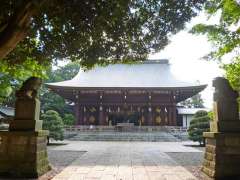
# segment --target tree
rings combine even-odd
[[[75,121],[75,116],[74,118],[73,114],[64,114],[63,121],[65,125],[69,125],[70,126],[74,125]]]
[[[218,13],[220,13],[220,19],[218,23],[216,24],[211,25],[201,24],[194,26],[191,32],[197,34],[206,34],[209,40],[214,44],[216,48],[215,51],[210,52],[210,53],[207,57],[211,59],[217,59],[221,61],[221,58],[225,55],[231,53],[237,58],[239,57],[240,33],[239,21],[240,19],[240,3],[234,0],[208,0],[205,5],[205,11],[208,13],[209,17],[215,16]]]
[[[200,94],[198,94],[180,103],[180,105],[185,106],[183,107],[194,108],[204,108],[204,104],[202,103],[204,103],[202,98]]]
[[[206,34],[209,40],[214,44],[215,50],[209,53],[206,57],[207,59],[218,60],[222,63],[222,59],[228,55],[231,59],[231,63],[226,65],[222,65],[222,66],[226,72],[227,79],[229,79],[234,88],[240,90],[239,76],[240,64],[239,50],[240,44],[240,28],[239,24],[240,20],[240,5],[239,1],[235,0],[208,0],[205,5],[205,10],[210,17],[220,14],[220,19],[218,23],[213,25],[201,24],[196,25],[192,30],[193,33],[198,34]]]
[[[115,63],[120,61],[125,63],[140,60],[144,60],[150,52],[155,52],[161,50],[168,44],[170,35],[175,33],[184,28],[184,24],[197,14],[205,0],[200,0],[196,2],[195,0],[182,1],[150,0],[146,1],[136,0],[131,1],[127,0],[118,1],[114,0],[87,0],[83,1],[77,0],[1,0],[0,5],[0,92],[0,98],[4,99],[6,94],[13,90],[26,79],[26,76],[33,76],[43,77],[46,72],[46,67],[57,60],[68,59],[74,61],[79,60],[82,66],[89,68],[97,64]]]
[[[208,116],[208,112],[201,110],[197,112],[196,112],[191,122],[190,121],[190,126],[188,130],[189,139],[195,141],[199,142],[200,145],[205,145],[205,140],[203,136],[203,132],[208,132],[210,127],[210,117]]]
[[[31,59],[29,59],[20,65],[16,65],[16,66],[2,62],[0,64],[0,104],[4,102],[6,104],[13,106],[14,98],[14,94],[15,90],[19,88],[22,83],[28,78],[31,76],[35,76],[43,78],[46,78],[46,69],[47,65],[40,65],[35,61]]]
[[[224,65],[223,68],[224,68],[226,72],[226,76],[227,78],[230,82],[233,88],[237,90],[238,91],[240,91],[240,78],[239,74],[240,70],[240,58],[236,58],[232,63]]]
[[[63,98],[55,93],[51,91],[44,85],[43,86],[40,93],[41,106],[41,110],[45,112],[49,110],[53,110],[58,112],[63,119],[65,115],[66,114],[73,114],[73,109],[69,102],[68,102]],[[64,66],[60,67],[55,70],[49,69],[47,75],[48,73],[48,79],[44,82],[56,82],[60,81],[69,80],[73,78],[78,72],[80,67],[79,63],[75,62],[71,62]],[[65,123],[65,118],[64,121]]]
[[[37,63],[59,59],[81,60],[81,64],[88,67],[92,66],[96,63],[102,64],[107,63],[113,63],[118,60],[124,62],[145,59],[148,53],[158,51],[166,46],[168,42],[169,35],[175,33],[184,27],[184,23],[190,20],[201,8],[205,0],[201,0],[197,1],[193,0],[183,1],[150,0],[146,1],[136,0],[131,1],[127,0],[118,1],[114,0],[99,0],[95,1],[89,0],[82,1],[74,0],[53,0],[49,1],[43,0],[2,0],[0,8],[0,60],[14,65],[21,64],[28,58],[34,59]]]
[[[48,111],[42,115],[43,123],[43,129],[48,130],[49,130],[50,133],[48,137],[48,145],[49,143],[49,139],[52,138],[56,140],[63,140],[64,137],[63,136],[64,131],[63,128],[64,127],[62,119],[56,111],[50,110]]]

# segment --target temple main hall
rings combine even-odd
[[[160,60],[148,60],[135,64],[117,64],[109,65],[104,67],[98,66],[90,70],[84,71],[81,69],[73,79],[61,82],[49,83],[47,85],[50,89],[66,99],[74,103],[76,121],[76,125],[90,125],[113,126],[117,125],[119,123],[131,123],[137,126],[174,126],[181,125],[178,119],[177,104],[195,95],[205,89],[207,85],[200,85],[196,83],[185,82],[181,81],[172,73],[171,66],[168,60],[164,59]]]

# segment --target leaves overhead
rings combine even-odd
[[[39,13],[32,20],[28,35],[24,40],[19,43],[17,48],[10,53],[6,58],[7,63],[21,64],[28,56],[40,63],[47,61],[66,58],[73,60],[81,60],[81,64],[87,67],[91,67],[96,63],[100,64],[111,63],[118,61],[124,62],[145,59],[148,53],[158,51],[165,47],[168,43],[170,34],[173,34],[180,30],[184,27],[184,23],[188,21],[197,14],[198,10],[201,9],[204,0],[176,0],[172,1],[162,0],[124,0],[120,1],[112,0],[87,0],[83,1],[77,0],[51,0],[44,3],[39,10]],[[0,8],[0,32],[8,24],[16,10],[25,0],[2,0]]]
[[[205,6],[205,9],[209,16],[210,17],[220,14],[220,20],[214,24],[213,25],[201,24],[196,25],[192,30],[193,33],[198,34],[205,34],[207,35],[209,40],[215,45],[216,49],[216,50],[211,52],[207,57],[209,59],[216,59],[221,61],[223,56],[231,53],[233,57],[239,57],[240,37],[240,4],[238,4],[236,0],[208,0]]]
[[[200,34],[206,34],[209,40],[215,45],[216,49],[208,54],[207,58],[211,60],[219,60],[219,62],[223,64],[222,66],[226,73],[226,76],[234,88],[240,91],[240,80],[239,76],[240,68],[240,58],[239,54],[240,50],[240,3],[236,0],[208,0],[205,7],[206,11],[210,17],[215,16],[219,14],[220,15],[220,19],[218,23],[213,25],[201,24],[196,25],[192,30],[193,33]],[[224,65],[223,58],[225,57],[230,57],[231,61]]]
[[[226,72],[226,76],[227,78],[230,82],[234,89],[235,89],[240,92],[240,78],[239,74],[240,70],[240,57],[236,58],[235,58],[234,62],[233,62],[229,64],[224,65],[223,67]],[[240,103],[240,100],[239,101]]]

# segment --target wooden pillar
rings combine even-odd
[[[78,125],[84,125],[84,107],[83,106],[79,106],[78,111],[79,109],[79,114]]]
[[[176,112],[177,114],[176,109],[176,105],[174,104],[172,108],[173,113],[172,120],[172,124],[173,126],[177,126],[177,123]]]
[[[168,123],[168,110],[166,106],[164,108],[164,125],[165,127]]]
[[[171,126],[172,126],[173,122],[173,112],[172,107],[171,105],[168,109],[168,117],[169,117],[168,121],[168,125]]]
[[[105,125],[106,123],[105,124],[106,120],[104,116],[104,110],[103,106],[99,106],[99,112],[98,125]]]
[[[152,113],[152,109],[149,105],[148,110],[148,115],[147,122],[148,126],[153,126],[153,118]]]
[[[159,108],[161,109],[160,114],[161,121],[160,125],[163,126],[165,125],[165,117],[166,115],[165,108],[166,107],[162,106]]]
[[[169,107],[166,107],[167,111],[166,115],[167,117],[167,122],[164,124],[168,126],[169,124],[170,115],[168,114],[170,114],[169,111]]]
[[[170,106],[169,109],[169,126],[176,126],[177,125],[176,114],[176,105],[172,105],[174,106]]]
[[[81,125],[79,124],[80,116],[79,108],[79,104],[80,103],[76,102],[74,107],[75,115],[75,125]]]
[[[76,95],[76,100],[74,109],[75,113],[75,124],[78,125],[83,125],[84,123],[83,119],[84,117],[84,111],[83,106],[80,105],[78,95]]]
[[[89,125],[89,115],[87,106],[84,106],[84,125]]]
[[[153,114],[152,116],[153,111],[152,113],[153,110],[151,106],[152,97],[151,92],[148,92],[148,112],[147,121],[148,121],[147,125],[149,126],[153,126],[154,122],[153,121]]]

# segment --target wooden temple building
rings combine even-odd
[[[167,60],[148,60],[141,63],[135,64],[116,64],[103,67],[98,66],[91,70],[86,71],[80,70],[78,74],[72,79],[67,81],[46,84],[49,88],[64,98],[73,102],[75,107],[76,125],[103,125],[101,126],[115,125],[119,123],[133,123],[138,126],[175,126],[179,124],[177,120],[177,113],[176,104],[195,95],[204,89],[207,85],[201,85],[194,83],[189,83],[180,81],[175,77],[171,71],[171,66]]]

